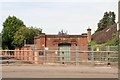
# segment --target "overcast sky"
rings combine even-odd
[[[48,34],[57,34],[58,32],[59,31],[63,29],[63,30],[68,32],[68,34],[79,34],[88,32],[86,30],[89,26],[92,30],[92,34],[97,28],[97,24],[99,21],[103,16],[104,12],[108,11],[114,11],[116,15],[116,21],[117,23],[118,14],[117,10],[118,5],[117,0],[92,0],[90,3],[90,0],[52,0],[36,0],[38,1],[32,0],[25,0],[27,1],[21,0],[2,0],[0,4],[0,32],[1,32],[3,27],[2,24],[9,15],[12,16],[14,15],[15,16],[23,21],[25,25],[30,26],[41,28],[42,28],[43,32],[47,33]]]

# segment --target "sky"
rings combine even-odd
[[[41,28],[44,33],[49,34],[56,34],[63,29],[63,30],[68,32],[68,34],[80,34],[85,33],[87,32],[87,28],[91,28],[93,34],[96,29],[97,29],[97,24],[99,21],[103,16],[105,12],[114,11],[116,15],[116,23],[118,20],[118,1],[116,0],[91,0],[93,1],[87,0],[1,0],[0,5],[0,32],[1,32],[3,28],[2,24],[8,16],[13,16],[13,15],[22,20],[27,27],[33,26],[34,27]]]

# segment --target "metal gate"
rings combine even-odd
[[[70,62],[70,57],[71,59],[70,55],[71,57],[70,50],[71,45],[69,44],[59,44],[58,47],[59,45],[58,51],[59,49],[58,53],[59,51],[58,55],[59,57],[59,61],[63,63],[62,64]]]

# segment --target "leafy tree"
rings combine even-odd
[[[23,25],[24,27],[24,25],[23,21],[22,21],[14,16],[8,16],[10,17],[6,18],[5,22],[3,22],[3,26],[2,35],[2,48],[5,49],[14,49],[14,45],[13,47],[12,42],[14,40],[14,36],[17,30],[18,31]]]
[[[24,46],[25,41],[27,44],[33,44],[34,40],[34,36],[36,36],[40,34],[42,30],[39,28],[35,28],[31,27],[29,28],[24,25],[23,21],[22,21],[14,16],[8,16],[10,17],[6,18],[5,22],[3,23],[2,38],[2,48],[5,49],[14,49],[16,47],[20,47]]]
[[[29,44],[33,44],[34,42],[34,36],[38,36],[41,32],[41,29],[37,28],[30,27],[30,28],[24,26],[20,28],[15,34],[14,39],[12,43],[12,45],[14,45],[16,47],[23,47],[25,43]]]
[[[97,30],[96,31],[96,32],[100,31],[104,29],[108,26],[110,26],[114,24],[115,22],[115,16],[114,12],[109,11],[111,12],[107,13],[109,12],[105,12],[103,18],[99,21]]]
[[[28,38],[26,39],[26,43],[29,44],[33,44],[34,42],[34,36],[38,36],[42,31],[42,29],[38,28],[36,28],[30,27],[28,32],[29,34]]]
[[[14,36],[14,40],[12,41],[12,45],[14,45],[16,47],[20,47],[24,46],[24,40],[26,40],[29,35],[28,31],[30,30],[26,27],[24,26],[22,27],[17,31],[16,32]]]

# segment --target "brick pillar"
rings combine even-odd
[[[46,33],[41,33],[40,36],[40,40],[39,44],[40,42],[39,46],[40,45],[38,49],[43,50],[44,50],[45,46],[46,47],[45,34]]]
[[[20,58],[20,56],[21,52],[19,47],[18,56],[17,54],[18,58],[19,60]]]
[[[24,60],[24,50],[23,52],[24,48],[21,48],[22,52],[21,50],[21,60]]]
[[[86,52],[86,51],[88,51],[88,47],[87,46],[82,46],[81,48],[82,48],[81,51],[83,51],[81,54],[82,56],[81,57],[82,58],[82,61],[85,64],[88,62],[88,52]],[[85,51],[85,52],[84,51]]]
[[[26,54],[26,60],[29,61],[29,52],[31,51],[27,51]],[[27,47],[27,50],[29,50],[29,47]]]
[[[28,61],[27,60],[27,51],[24,51],[24,60]],[[26,46],[25,48],[24,46],[24,50],[27,50]]]
[[[39,64],[39,56],[37,51],[35,51],[34,54],[34,62],[35,64]]]
[[[30,63],[31,62],[33,61],[33,51],[29,51],[28,54]],[[32,50],[31,47],[28,47],[28,50]]]
[[[34,60],[34,52],[32,50],[32,53],[31,58],[33,64],[34,62],[33,63]]]
[[[24,46],[22,49],[23,51],[23,55],[22,53],[23,56],[22,60],[25,60],[25,55]]]
[[[82,37],[79,42],[80,50],[81,51],[82,51],[80,54],[80,59],[82,62],[83,63],[87,63],[88,59],[88,52],[84,52],[84,51],[88,51],[88,42],[87,35],[82,35]]]
[[[14,54],[14,58],[18,57],[17,56],[17,50],[16,52],[17,48],[15,48]]]
[[[19,59],[19,52],[20,52],[18,47],[17,51],[18,49],[17,54],[17,59]]]

